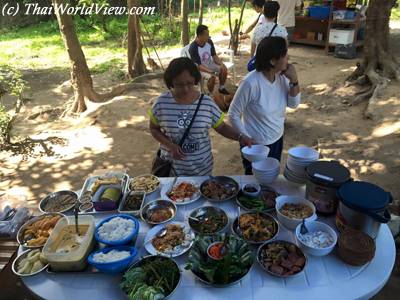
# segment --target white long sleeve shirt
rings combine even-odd
[[[278,12],[278,16],[277,23],[287,28],[288,27],[294,27],[295,25],[295,8],[301,6],[302,1],[300,0],[275,0],[279,3],[280,7]]]
[[[240,85],[229,108],[229,118],[233,126],[239,131],[254,139],[258,144],[269,145],[280,139],[284,131],[284,123],[286,112],[286,107],[295,108],[300,104],[301,95],[300,93],[293,97],[289,95],[289,81],[284,75],[276,75],[274,82],[271,83],[262,73],[255,70],[247,75],[243,80]]]

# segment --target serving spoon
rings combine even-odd
[[[303,218],[300,228],[300,234],[303,235],[308,233],[308,230],[306,226],[305,225],[305,219]]]
[[[167,228],[163,228],[159,231],[158,231],[154,237],[146,241],[144,244],[147,244],[152,241],[156,238],[160,238],[164,237],[167,233]]]

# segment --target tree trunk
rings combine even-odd
[[[188,44],[189,44],[189,31],[188,12],[188,1],[186,0],[181,0],[181,18],[182,26],[181,39],[181,43],[184,47],[185,46]]]
[[[370,102],[375,100],[379,91],[387,85],[388,79],[400,79],[399,64],[396,58],[392,53],[389,46],[389,39],[390,31],[389,24],[391,12],[394,2],[393,0],[370,0],[368,6],[365,31],[365,36],[363,56],[362,62],[357,64],[357,68],[351,76],[347,79],[360,84],[369,84],[371,87],[364,91],[357,96],[355,101],[358,102],[364,99],[368,98]],[[369,116],[368,108],[365,115]]]
[[[201,25],[202,25],[203,21],[204,7],[204,2],[203,0],[199,0],[199,19],[198,24]]]
[[[164,15],[164,0],[159,0],[158,3],[159,3],[160,17],[162,18]]]
[[[134,14],[128,16],[128,72],[131,78],[141,75],[146,73],[146,68],[143,57],[143,45],[141,37],[141,32],[139,16]],[[138,5],[137,0],[128,0],[128,10],[132,7],[137,7]]]
[[[243,0],[242,4],[241,9],[239,20],[235,20],[235,25],[233,31],[232,33],[231,31],[231,36],[230,45],[233,50],[234,50],[234,54],[237,55],[239,42],[239,38],[240,28],[242,23],[243,15],[247,0]],[[229,2],[229,9],[231,7]],[[230,17],[230,12],[229,15]]]
[[[174,30],[173,22],[174,14],[173,0],[169,0],[168,5],[168,12],[169,22],[169,26],[170,32],[173,32]]]
[[[69,111],[72,113],[79,113],[85,111],[87,108],[85,101],[86,98],[93,102],[99,103],[107,101],[116,96],[121,94],[132,86],[129,84],[122,84],[115,87],[109,92],[102,94],[96,93],[93,88],[93,83],[91,75],[75,29],[74,23],[71,15],[66,14],[62,14],[60,10],[55,9],[56,15],[60,30],[61,35],[63,39],[65,47],[68,53],[71,66],[70,70],[71,78],[71,82],[74,92],[74,101]],[[52,0],[53,5],[56,7],[62,4],[66,5],[66,0]]]
[[[78,113],[86,110],[85,95],[89,95],[93,93],[93,84],[90,72],[86,62],[86,60],[79,41],[76,32],[72,17],[71,15],[63,14],[58,10],[56,10],[56,14],[60,30],[66,49],[68,53],[71,65],[70,73],[71,75],[71,81],[74,91],[75,99],[71,111]],[[53,4],[55,7],[59,5],[65,4],[65,1],[61,0],[53,0]]]

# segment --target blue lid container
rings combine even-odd
[[[116,246],[130,244],[134,245],[136,241],[139,230],[140,223],[139,222],[135,217],[129,215],[123,214],[117,214],[106,218],[99,223],[96,227],[95,232],[95,239],[99,242],[108,245],[112,246]],[[131,220],[134,222],[135,226],[133,230],[126,238],[119,240],[105,240],[100,237],[98,231],[101,226],[105,223],[116,217],[119,217]]]
[[[324,20],[322,19],[329,19],[330,11],[330,7],[328,6],[310,6],[309,8],[308,6],[309,16],[312,18]]]

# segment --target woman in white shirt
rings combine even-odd
[[[279,36],[287,39],[288,34],[284,26],[282,26],[276,23],[277,15],[278,17],[278,12],[280,7],[278,2],[274,1],[267,1],[264,5],[263,15],[265,18],[265,23],[258,25],[255,29],[252,37],[251,46],[251,57],[253,57],[255,53],[257,46],[261,40],[269,36]]]
[[[270,149],[269,156],[280,160],[283,147],[283,138],[286,107],[295,108],[300,104],[300,90],[296,71],[293,65],[288,64],[287,45],[286,40],[281,37],[267,37],[261,41],[257,48],[256,57],[256,70],[252,71],[244,78],[239,87],[230,106],[229,113],[229,117],[232,124],[241,134],[251,138],[258,144],[267,145]],[[251,163],[243,158],[243,163],[246,175],[252,174]]]

